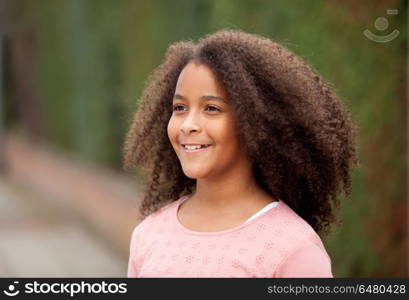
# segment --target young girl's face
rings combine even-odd
[[[197,64],[190,61],[182,71],[178,79],[173,100],[173,113],[168,124],[168,136],[181,164],[183,171],[187,177],[198,179],[203,178],[217,178],[229,171],[238,170],[239,165],[247,162],[241,149],[236,135],[234,111],[228,100],[225,92],[218,82],[210,68],[203,64]]]

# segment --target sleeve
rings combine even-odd
[[[140,228],[139,224],[138,226],[136,226],[132,233],[130,242],[129,253],[127,276],[128,278],[133,277],[137,277],[138,271],[137,259],[136,257],[138,252],[137,248],[138,242],[138,233]]]
[[[326,252],[316,245],[312,243],[307,245],[300,248],[288,256],[279,266],[276,273],[276,277],[293,278],[320,277],[327,277],[331,278],[333,277],[331,269],[331,261],[329,257]]]

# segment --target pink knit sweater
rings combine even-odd
[[[319,237],[309,224],[300,217],[286,204],[281,200],[277,206],[243,224],[231,229],[217,232],[195,232],[184,227],[177,218],[178,207],[184,201],[183,197],[145,218],[133,231],[130,244],[130,253],[128,267],[128,277],[332,277],[331,266],[331,261]]]

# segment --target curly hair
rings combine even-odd
[[[356,127],[351,120],[350,114],[329,84],[322,79],[313,68],[285,47],[264,37],[235,30],[224,30],[206,36],[197,42],[183,41],[170,45],[162,63],[151,75],[145,87],[124,144],[124,168],[128,170],[139,166],[148,171],[147,187],[140,208],[143,218],[165,205],[194,190],[196,181],[184,175],[181,166],[167,135],[167,125],[172,113],[172,101],[179,74],[191,60],[210,67],[227,94],[236,113],[238,139],[251,163],[256,182],[274,198],[282,199],[320,234],[328,234],[331,224],[339,221],[335,211],[339,208],[338,193],[343,192],[347,199],[351,197],[351,170],[358,162],[355,145]]]

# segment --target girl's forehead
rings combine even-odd
[[[175,93],[180,95],[185,96],[184,94],[190,94],[193,96],[199,94],[202,96],[206,94],[218,96],[227,100],[227,95],[224,89],[219,82],[217,78],[211,68],[204,64],[198,64],[194,62],[189,62],[183,69],[178,78],[176,86]]]

